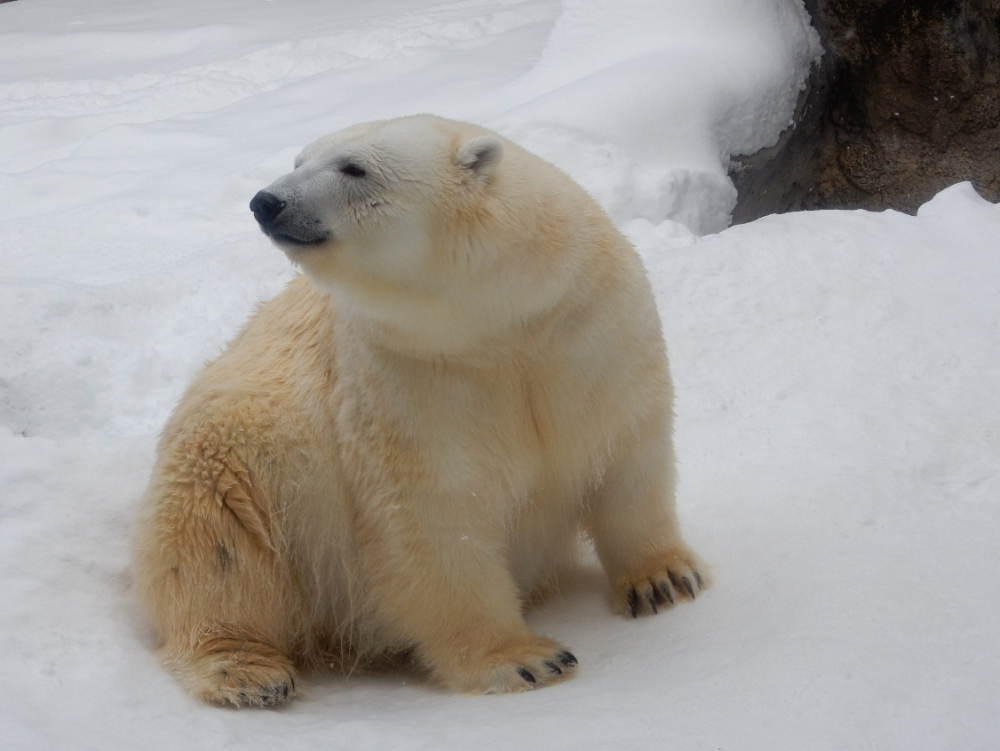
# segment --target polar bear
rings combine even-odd
[[[305,273],[259,309],[225,351],[198,374],[163,429],[151,480],[134,525],[134,585],[158,635],[165,664],[193,694],[211,701],[264,706],[284,701],[295,692],[296,669],[322,662],[351,666],[406,657],[444,687],[461,692],[502,693],[541,687],[573,675],[578,660],[566,646],[528,630],[522,608],[554,587],[573,560],[581,532],[591,540],[608,577],[614,607],[631,618],[691,598],[708,583],[706,573],[680,535],[675,512],[671,377],[653,294],[638,255],[592,198],[557,168],[486,129],[427,115],[360,125],[312,143],[297,157],[294,170],[257,194],[250,206],[261,228]]]

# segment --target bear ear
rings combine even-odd
[[[459,165],[464,169],[470,170],[477,175],[485,177],[492,173],[502,159],[504,150],[501,142],[496,136],[479,136],[468,141],[460,150],[458,156]]]

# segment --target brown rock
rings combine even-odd
[[[1000,0],[804,0],[827,51],[820,65],[814,70],[795,117],[796,126],[783,134],[777,146],[749,157],[734,158],[731,174],[740,195],[733,222],[747,221],[767,213],[820,208],[897,209],[911,213],[940,190],[960,180],[970,180],[989,201],[1000,201]]]

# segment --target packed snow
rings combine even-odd
[[[0,5],[0,676],[8,692],[0,708],[0,747],[7,749],[347,748],[446,749],[989,749],[1000,740],[1000,210],[963,183],[948,188],[912,215],[838,211],[788,214],[726,229],[737,196],[726,175],[728,158],[773,144],[786,126],[819,44],[800,0],[229,0],[138,3],[121,0],[22,0]],[[657,292],[677,387],[680,515],[689,541],[713,567],[716,585],[695,603],[632,622],[611,614],[596,564],[585,565],[572,587],[528,615],[532,627],[569,645],[582,662],[578,677],[557,686],[510,697],[455,697],[409,675],[307,676],[305,694],[280,710],[226,710],[191,700],[156,663],[153,640],[129,592],[128,534],[131,514],[151,467],[156,434],[195,369],[220,351],[252,309],[294,275],[288,261],[258,232],[246,204],[255,192],[286,171],[302,145],[352,123],[426,111],[492,126],[560,166],[593,193],[642,253]]]

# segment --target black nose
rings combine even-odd
[[[279,199],[274,195],[265,191],[259,191],[250,202],[249,206],[259,224],[265,227],[271,224],[283,210],[286,206],[286,202]]]

